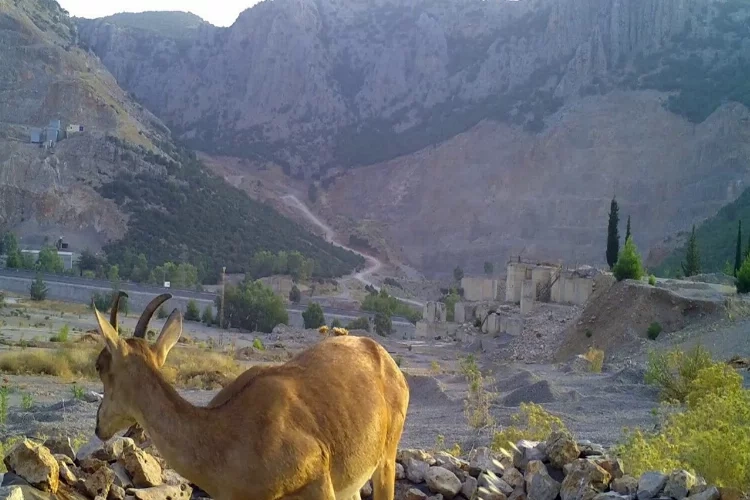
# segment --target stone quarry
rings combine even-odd
[[[414,335],[416,339],[451,340],[470,343],[479,336],[505,334],[516,338],[523,333],[525,320],[536,311],[538,303],[547,303],[565,306],[583,306],[594,291],[600,271],[590,266],[568,269],[558,264],[524,262],[519,258],[508,262],[505,279],[491,276],[477,276],[463,277],[461,281],[461,300],[455,304],[451,322],[444,302],[428,302],[423,309],[423,319],[417,323]],[[467,325],[473,328],[461,328]]]

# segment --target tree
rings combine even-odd
[[[392,322],[390,316],[379,312],[376,315],[374,321],[375,332],[381,336],[389,336],[392,332]]]
[[[305,329],[315,329],[326,324],[323,311],[320,305],[314,302],[311,302],[306,309],[302,314]]]
[[[641,258],[631,236],[625,243],[623,250],[613,268],[614,275],[618,282],[627,279],[639,280],[643,275],[643,270]]]
[[[368,317],[363,316],[349,322],[346,328],[349,330],[364,330],[370,333],[370,322]]]
[[[631,218],[629,214],[627,220],[626,231],[625,240],[627,241],[628,237],[629,239],[631,235]]]
[[[340,328],[343,326],[339,318],[334,318],[331,323],[330,327],[332,328],[330,329],[336,328]]]
[[[457,267],[453,270],[453,274],[454,280],[459,283],[464,276],[464,272],[463,269],[459,266],[455,266]]]
[[[736,285],[737,287],[737,292],[741,294],[745,294],[750,293],[750,258],[745,259],[741,267],[737,273]]]
[[[43,272],[54,273],[62,273],[64,270],[64,264],[60,256],[54,247],[44,246],[40,250],[36,264],[37,269]]]
[[[246,279],[237,286],[230,285],[226,286],[224,294],[224,307],[223,328],[234,326],[251,331],[269,333],[279,324],[288,324],[289,320],[282,298],[274,294],[272,289],[257,281]],[[221,307],[221,296],[216,296],[215,303],[218,311]]]
[[[77,262],[77,266],[80,271],[81,277],[85,271],[90,271],[94,273],[98,271],[102,264],[99,258],[97,258],[95,254],[89,250],[85,249],[78,258]]]
[[[737,236],[735,258],[734,270],[734,274],[736,277],[739,270],[743,263],[742,258],[742,240],[741,219],[738,222],[738,231]]]
[[[202,322],[207,325],[212,325],[214,321],[213,311],[211,306],[210,304],[205,307],[201,317]]]
[[[695,225],[693,225],[691,235],[688,241],[686,255],[686,261],[681,266],[685,277],[693,276],[701,272],[701,268],[699,250],[697,244],[695,229]]]
[[[613,197],[611,204],[609,215],[606,255],[607,262],[611,269],[613,269],[618,260],[619,250],[619,209],[615,198]]]
[[[446,319],[450,322],[454,321],[455,308],[455,304],[461,300],[455,289],[451,289],[449,294],[448,294],[439,300],[444,303],[446,308]]]
[[[301,299],[301,293],[299,289],[296,285],[293,285],[290,291],[289,296],[289,301],[295,304],[299,304],[299,303]]]
[[[494,274],[494,266],[492,262],[485,261],[484,266],[484,270],[485,274],[490,275]]]
[[[201,317],[200,309],[195,300],[191,299],[188,302],[186,307],[185,318],[186,321],[200,321]]]
[[[41,301],[45,300],[48,292],[48,289],[40,274],[37,274],[36,279],[32,283],[30,289],[30,296],[32,300],[37,301]]]

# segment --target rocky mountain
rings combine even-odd
[[[297,178],[320,179],[336,202],[317,207],[347,228],[367,220],[381,227],[389,246],[402,250],[403,260],[425,271],[448,272],[457,264],[478,272],[485,260],[501,261],[515,253],[569,261],[603,263],[607,201],[617,194],[624,213],[633,214],[636,242],[657,261],[673,243],[664,239],[711,215],[740,194],[747,179],[750,90],[750,8],[742,0],[495,0],[267,0],[242,13],[231,28],[218,28],[205,23],[183,30],[150,30],[151,21],[77,20],[82,42],[99,56],[120,84],[192,146],[210,153],[246,157],[259,167],[277,163]],[[172,27],[185,22],[174,17]]]
[[[0,0],[0,189],[0,229],[17,231],[24,245],[37,246],[63,235],[74,251],[104,249],[119,262],[144,252],[151,267],[168,260],[189,262],[197,266],[205,278],[216,276],[223,265],[231,272],[244,270],[254,251],[298,250],[316,261],[315,271],[322,276],[339,275],[362,264],[362,258],[333,246],[207,172],[192,154],[175,144],[166,125],[124,92],[96,55],[80,47],[77,26],[55,0]]]

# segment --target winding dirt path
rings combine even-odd
[[[322,229],[324,235],[324,239],[334,245],[352,252],[363,257],[366,262],[366,267],[361,271],[343,278],[344,279],[354,279],[366,285],[372,286],[378,291],[381,289],[367,278],[383,267],[383,263],[377,258],[347,246],[336,241],[337,236],[334,230],[317,216],[302,202],[293,194],[282,195],[282,200],[287,204],[301,211],[306,218],[311,222]],[[424,303],[416,300],[395,296],[399,301],[420,307],[424,306]]]

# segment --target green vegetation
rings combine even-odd
[[[619,209],[615,198],[612,198],[609,216],[606,255],[607,262],[611,269],[613,269],[618,259],[619,251],[619,231],[618,227],[619,221]]]
[[[746,258],[742,265],[737,273],[736,284],[737,288],[737,292],[741,294],[745,294],[750,293],[750,258]]]
[[[226,285],[224,295],[224,327],[238,327],[250,331],[257,331],[265,333],[271,333],[274,327],[280,324],[288,324],[289,320],[287,311],[281,298],[275,295],[271,289],[258,281],[246,279],[237,286],[231,285]],[[217,296],[215,301],[217,309],[221,309],[221,297]]]
[[[40,275],[37,276],[30,286],[30,298],[35,301],[41,301],[45,300],[48,292],[48,288]]]
[[[325,325],[325,319],[323,311],[320,305],[314,302],[311,302],[306,309],[302,314],[305,329],[314,329],[319,327]]]
[[[491,447],[496,451],[504,450],[511,450],[516,443],[523,439],[534,441],[546,441],[554,431],[567,431],[566,427],[560,418],[549,413],[541,406],[535,403],[520,403],[519,412],[511,416],[511,425],[494,434]]]
[[[293,285],[290,291],[289,296],[289,300],[291,303],[298,304],[301,300],[301,293],[299,289],[296,285]]]
[[[343,326],[343,325],[339,319],[340,318],[334,318],[331,323],[330,327],[331,329],[336,328],[342,328]]]
[[[315,264],[311,259],[306,259],[300,252],[296,251],[289,252],[281,251],[276,254],[266,251],[262,251],[255,254],[250,262],[247,272],[251,278],[256,279],[277,274],[286,274],[291,275],[294,280],[298,282],[307,280],[311,277]]]
[[[456,282],[460,283],[460,282],[464,276],[464,272],[462,268],[460,266],[456,266],[453,271],[453,277]]]
[[[381,336],[387,336],[391,334],[393,330],[391,316],[382,312],[378,312],[375,316],[374,321],[375,332]]]
[[[50,342],[58,342],[63,343],[68,342],[69,338],[70,328],[68,324],[66,324],[62,327],[61,327],[58,333],[50,338]]]
[[[662,325],[658,322],[652,322],[649,326],[647,330],[647,335],[650,340],[656,340],[662,331]]]
[[[391,296],[382,288],[379,293],[372,287],[369,294],[365,298],[361,306],[362,311],[378,313],[382,313],[390,317],[391,315],[402,316],[415,324],[422,317],[421,312],[406,305],[395,297]]]
[[[615,278],[619,281],[626,279],[640,280],[643,275],[643,268],[640,255],[631,237],[625,243],[625,245],[614,266],[613,271]]]
[[[628,237],[629,239],[631,235],[631,219],[630,215],[628,215],[626,227],[626,231],[625,240],[627,241]]]
[[[459,360],[459,367],[466,378],[469,386],[468,396],[464,401],[464,412],[468,422],[471,427],[476,429],[488,427],[495,423],[489,411],[490,403],[490,398],[484,387],[482,374],[473,355],[469,354]]]
[[[204,309],[202,314],[201,317],[201,321],[205,324],[210,326],[214,323],[214,319],[213,312],[211,305],[207,305]]]
[[[191,13],[175,11],[155,12],[129,13],[119,13],[103,18],[102,20],[114,25],[135,30],[146,31],[168,38],[177,40],[189,38],[197,34],[197,30],[201,25],[205,23],[201,18]]]
[[[198,305],[196,301],[192,299],[190,299],[187,304],[186,309],[185,315],[184,317],[186,321],[192,321],[197,322],[201,321],[201,313]]]
[[[736,276],[742,264],[742,232],[741,228],[742,224],[742,220],[739,220],[738,223],[737,242],[736,240],[735,256],[734,275]]]
[[[224,180],[208,172],[192,153],[165,143],[159,145],[169,156],[156,154],[113,137],[108,137],[125,167],[114,179],[98,188],[102,195],[113,200],[130,216],[128,230],[124,238],[105,247],[109,262],[121,264],[129,254],[131,258],[143,255],[149,268],[175,261],[189,263],[197,269],[199,282],[218,282],[222,266],[226,266],[229,273],[248,271],[251,263],[247,257],[263,251],[274,253],[298,251],[314,263],[310,275],[321,277],[340,276],[364,265],[364,259],[355,253],[335,246],[308,232],[270,207],[250,199],[244,192],[227,184]],[[155,170],[131,173],[141,162],[151,163]]]
[[[693,276],[701,272],[701,267],[700,258],[695,232],[695,225],[693,225],[691,235],[687,243],[686,258],[685,262],[682,265],[683,274],[687,277]]]
[[[750,488],[750,433],[747,426],[747,417],[750,413],[750,391],[743,388],[741,376],[727,364],[713,360],[707,351],[697,348],[688,354],[675,351],[650,356],[646,380],[660,387],[664,398],[676,402],[664,403],[660,416],[660,432],[649,433],[640,429],[626,431],[624,438],[615,451],[621,458],[630,475],[638,476],[648,470],[670,472],[675,469],[684,469],[701,476],[709,483],[722,487],[731,487],[747,493]]]
[[[460,297],[455,289],[451,288],[450,293],[441,298],[440,301],[444,303],[446,308],[446,320],[452,322],[455,318],[455,304],[460,301]]]
[[[648,279],[649,285],[654,286],[656,286],[656,277],[652,274],[651,274]]]
[[[347,324],[346,329],[351,330],[362,330],[370,332],[370,323],[368,317],[360,317],[354,320],[353,320]]]

